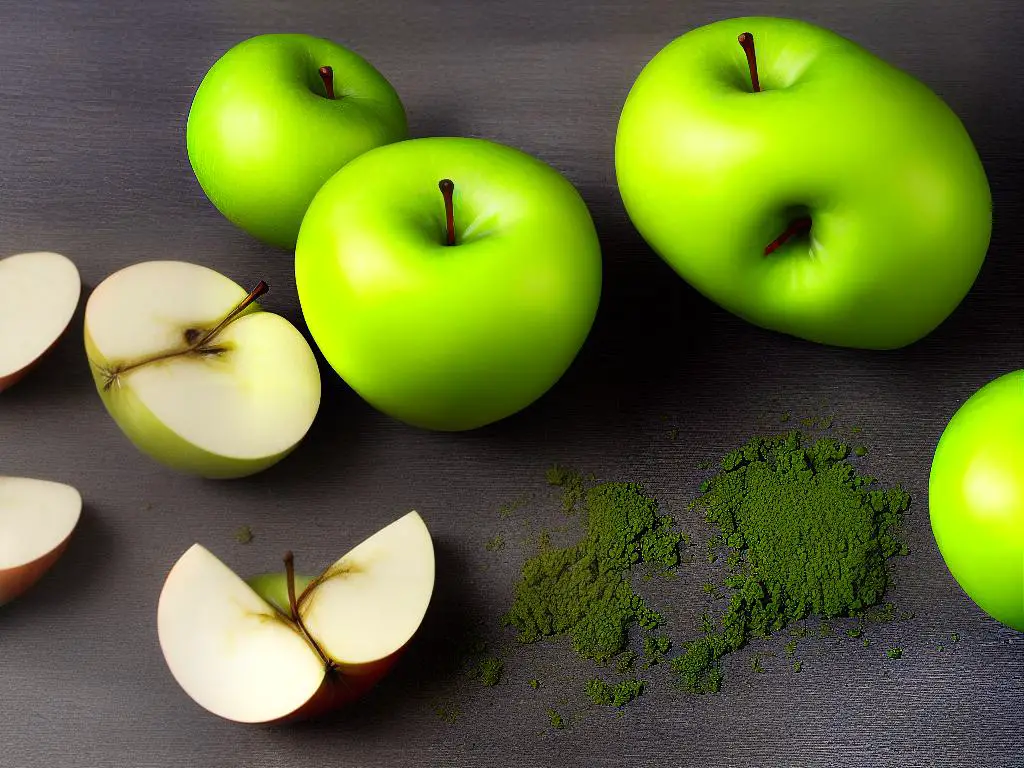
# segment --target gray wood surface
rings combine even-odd
[[[353,46],[381,69],[403,96],[414,135],[472,134],[519,146],[560,168],[581,189],[601,230],[607,283],[599,322],[580,359],[555,390],[521,416],[469,435],[430,435],[373,413],[325,367],[324,405],[309,438],[286,462],[243,482],[206,482],[173,474],[137,453],[106,415],[90,381],[80,337],[81,310],[72,333],[32,377],[0,397],[0,473],[46,477],[75,484],[87,499],[84,521],[64,560],[30,595],[0,611],[0,766],[233,766],[288,768],[336,765],[1024,766],[1024,636],[999,626],[969,602],[945,569],[927,525],[927,478],[933,447],[953,410],[983,382],[1024,364],[1024,246],[1020,0],[691,2],[401,0],[18,2],[0,4],[0,253],[53,248],[75,259],[89,288],[118,268],[146,259],[185,259],[207,264],[247,284],[262,276],[273,286],[265,305],[300,324],[290,258],[239,233],[206,202],[186,160],[183,129],[192,94],[206,69],[231,45],[257,32],[306,31]],[[614,189],[612,150],[616,119],[627,90],[644,63],[670,39],[701,23],[747,13],[798,16],[836,29],[925,80],[961,114],[985,161],[994,192],[996,227],[990,255],[975,289],[952,319],[926,340],[901,352],[873,353],[823,348],[755,329],[707,304],[655,258],[630,227]],[[610,479],[640,479],[699,541],[708,534],[685,508],[701,477],[696,465],[771,427],[785,410],[798,417],[831,414],[839,431],[859,424],[872,451],[863,464],[885,483],[903,483],[915,497],[907,534],[913,553],[896,564],[895,601],[915,618],[872,629],[870,650],[837,635],[803,643],[804,672],[794,676],[780,655],[753,674],[750,649],[728,661],[726,687],[718,696],[692,697],[673,691],[664,670],[652,672],[649,693],[622,714],[585,707],[578,688],[594,670],[558,643],[518,648],[497,624],[527,549],[521,532],[563,523],[542,477],[555,461]],[[191,543],[203,542],[243,575],[273,569],[286,547],[314,569],[411,507],[424,513],[436,538],[439,578],[435,601],[409,655],[373,695],[347,714],[295,728],[251,728],[218,720],[188,699],[169,675],[157,645],[154,608],[166,570]],[[666,615],[675,638],[685,639],[708,604],[700,587],[707,569],[693,565],[673,581],[637,585]],[[477,624],[508,659],[505,683],[489,690],[466,678],[451,653],[456,639]],[[498,517],[499,506],[527,492],[533,500],[510,521]],[[553,732],[544,714],[549,705],[576,719],[569,729]],[[256,538],[246,547],[232,538],[239,525],[250,525]],[[456,703],[462,712],[452,725],[435,709]],[[483,548],[499,532],[510,544],[497,554]],[[954,651],[937,652],[952,631],[963,637]],[[892,644],[906,649],[899,663],[882,658]],[[546,681],[539,692],[525,683],[537,675]]]

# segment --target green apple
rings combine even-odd
[[[922,83],[833,32],[797,20],[741,17],[695,29],[670,43],[645,66],[629,93],[619,121],[615,149],[616,174],[623,202],[636,228],[658,254],[702,294],[751,323],[814,341],[841,346],[884,349],[902,347],[928,334],[951,313],[970,289],[986,254],[991,232],[991,195],[984,170],[967,131],[947,105]]]
[[[559,379],[576,356],[595,318],[601,287],[601,250],[589,212],[573,185],[551,167],[515,149],[479,139],[433,138],[401,142],[373,150],[346,165],[318,192],[302,224],[296,251],[296,279],[302,310],[315,341],[341,377],[374,407],[412,425],[439,430],[468,430],[509,416],[535,401]]]
[[[54,252],[31,252],[13,255],[0,260],[0,392],[22,379],[62,337],[74,315],[80,299],[81,283],[77,268],[68,258]]]
[[[946,427],[938,443],[931,469],[929,488],[930,520],[936,542],[949,570],[970,598],[993,618],[1024,633],[1024,369],[1001,376],[980,389],[961,406]]]
[[[176,681],[195,702],[216,715],[239,722],[260,723],[305,719],[347,704],[364,694],[391,669],[420,625],[432,596],[435,573],[434,551],[429,531],[417,512],[410,512],[361,543],[314,579],[296,577],[291,552],[285,555],[285,573],[259,577],[248,584],[199,543],[190,548],[170,570],[160,596],[157,614],[158,639],[167,664]]]
[[[308,343],[295,327],[278,315],[263,311],[254,301],[268,289],[263,281],[249,294],[232,280],[206,267],[175,261],[150,261],[127,267],[105,279],[90,296],[85,313],[85,347],[98,392],[110,415],[139,449],[174,469],[213,478],[241,477],[265,469],[287,455],[309,430],[319,406],[321,390],[318,366]]]
[[[30,478],[0,476],[0,606],[19,596],[40,579],[60,557],[79,521],[82,508],[82,500],[78,490],[65,484]]]
[[[187,150],[194,172],[206,195],[229,220],[262,240],[284,248],[293,248],[303,215],[319,187],[348,161],[369,149],[407,137],[406,111],[393,87],[371,64],[355,53],[328,40],[300,34],[273,34],[253,37],[231,48],[207,73],[197,91],[187,119]]]

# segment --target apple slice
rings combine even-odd
[[[0,606],[19,596],[35,583],[58,560],[79,520],[82,507],[82,498],[75,488],[64,484],[36,479],[12,477],[0,477]]]
[[[9,387],[21,379],[56,343],[67,328],[77,307],[81,292],[81,282],[78,270],[70,260],[60,254],[49,252],[31,252],[10,256],[0,261],[0,392]]]
[[[285,573],[263,575],[246,583],[204,547],[196,543],[172,566],[159,599],[157,623],[160,644],[170,671],[187,694],[208,711],[235,722],[260,723],[308,718],[344,705],[361,696],[387,673],[420,625],[430,600],[434,583],[434,551],[429,531],[418,513],[410,512],[361,543],[315,578],[296,577],[291,552],[285,555]],[[296,581],[306,587],[297,595]]]
[[[206,267],[177,261],[150,261],[127,267],[105,279],[91,295],[85,310],[85,346],[97,389],[110,415],[140,450],[176,469],[213,478],[241,477],[265,469],[287,455],[306,434],[318,410],[321,392],[319,369],[310,347],[298,330],[281,316],[262,311],[255,301],[269,289],[262,281],[249,294],[232,280]]]

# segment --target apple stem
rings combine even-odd
[[[222,321],[192,346],[196,349],[201,347],[215,336],[250,306],[257,299],[266,294],[269,290],[268,284],[261,279],[258,283],[240,303],[227,314]]]
[[[752,33],[744,32],[738,36],[738,41],[746,55],[751,81],[753,92],[760,92],[761,90],[758,73],[754,40]]]
[[[447,234],[446,245],[451,246],[456,244],[454,216],[454,204],[453,200],[454,184],[452,180],[448,179],[442,179],[438,185],[443,196],[445,207]]]
[[[196,352],[213,353],[223,350],[210,349],[205,346],[220,332],[250,306],[255,300],[269,292],[269,285],[261,279],[248,295],[225,316],[213,329],[203,334],[196,329],[188,329],[185,333],[185,337],[187,346],[183,349],[163,353],[122,366],[105,371],[106,381],[104,389],[109,390],[121,375],[149,364]]]
[[[294,554],[289,550],[284,555],[285,572],[291,618],[295,623],[307,641],[316,652],[328,669],[333,669],[336,665],[323,651],[318,644],[312,637],[305,626],[300,615],[296,596],[294,564]]]
[[[788,226],[777,238],[767,245],[764,251],[765,256],[770,255],[793,237],[811,230],[812,222],[811,217],[801,217],[792,221]]]
[[[319,68],[319,74],[324,84],[327,99],[332,100],[336,98],[334,86],[333,68],[330,66],[323,66]]]

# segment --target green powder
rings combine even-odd
[[[644,639],[643,651],[647,666],[654,666],[664,661],[665,656],[671,648],[671,642],[669,638],[664,636],[651,636]]]
[[[496,552],[502,550],[505,546],[505,541],[503,535],[498,534],[485,543],[485,550],[492,552]]]
[[[251,543],[254,537],[252,530],[249,526],[241,526],[235,531],[234,536],[235,540],[240,544],[247,544]]]
[[[625,674],[633,670],[637,656],[636,651],[628,650],[620,654],[616,659],[616,671],[621,674]]]
[[[489,687],[495,686],[500,682],[503,671],[504,665],[501,659],[491,656],[480,660],[472,670],[472,676],[480,681],[482,685]]]
[[[704,635],[686,644],[684,652],[671,662],[684,689],[698,693],[718,691],[723,677],[718,660],[745,645],[751,637],[769,635],[813,614],[828,617],[857,615],[880,602],[890,581],[886,559],[907,551],[894,534],[911,499],[901,488],[876,489],[872,478],[858,476],[848,460],[849,447],[826,437],[807,447],[798,431],[777,437],[756,438],[722,458],[719,473],[705,481],[694,504],[718,530],[716,540],[731,552],[724,585],[729,591],[729,605],[716,622],[704,621]]]
[[[556,729],[563,729],[566,725],[564,718],[554,709],[548,709],[547,712],[552,727]]]
[[[661,570],[677,566],[680,535],[671,531],[672,519],[659,515],[657,503],[636,483],[609,482],[589,489],[581,496],[585,501],[585,536],[578,543],[562,548],[546,547],[524,564],[521,581],[515,587],[514,602],[502,621],[518,630],[521,643],[532,643],[551,636],[569,635],[574,650],[581,656],[604,663],[626,648],[628,627],[637,625],[646,630],[654,630],[663,620],[634,592],[628,580],[628,570],[642,563]],[[577,491],[573,485],[566,489],[565,500]]]
[[[629,679],[613,684],[597,679],[592,679],[586,683],[585,691],[588,696],[595,704],[619,707],[624,706],[642,694],[644,687],[643,681],[638,679]]]
[[[903,649],[896,647],[887,650],[886,654],[889,659],[896,660],[902,658],[903,654]]]
[[[562,505],[564,513],[568,515],[574,514],[579,503],[583,500],[585,489],[583,476],[578,471],[562,468],[556,465],[547,471],[547,481],[550,485],[562,487],[563,493]]]

